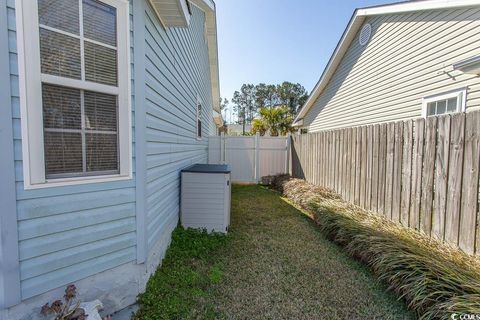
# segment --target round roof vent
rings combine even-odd
[[[371,36],[372,29],[371,25],[367,23],[362,28],[360,32],[359,40],[359,44],[362,46],[366,45],[368,42]]]

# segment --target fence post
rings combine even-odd
[[[286,141],[286,158],[285,171],[288,175],[292,175],[290,156],[291,158],[291,133],[288,133]]]
[[[260,172],[260,167],[259,169],[260,164],[259,157],[259,133],[257,132],[254,138],[255,158],[255,168],[254,179],[258,184],[260,181],[260,176],[259,178]]]
[[[220,164],[224,164],[226,163],[225,148],[225,133],[223,132],[221,132],[220,139],[219,138],[220,144],[220,157],[219,162]]]

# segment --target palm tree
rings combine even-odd
[[[261,118],[254,119],[252,122],[252,133],[254,134],[258,133],[262,136],[269,132],[271,136],[287,135],[290,132],[294,132],[295,130],[292,126],[293,118],[288,107],[286,106],[280,106],[273,108],[261,108],[259,112]]]

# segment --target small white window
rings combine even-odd
[[[20,86],[22,115],[22,141],[25,187],[91,182],[92,178],[113,179],[131,177],[131,124],[129,70],[129,51],[128,2],[123,0],[36,0],[28,3],[17,0],[17,8]]]
[[[196,119],[196,126],[197,138],[202,138],[202,104],[199,102],[197,102]]]
[[[451,113],[460,112],[464,112],[466,104],[466,89],[462,89],[438,95],[427,97],[423,99],[423,117],[433,116],[437,116]]]

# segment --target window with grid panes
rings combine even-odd
[[[446,114],[465,111],[465,101],[466,89],[455,91],[430,97],[424,98],[423,105],[424,111],[423,109],[424,116],[428,117],[431,116],[438,116]]]
[[[24,31],[25,59],[28,59],[28,30],[37,29],[38,38],[39,52],[41,114],[42,118],[43,154],[44,180],[66,178],[99,176],[121,174],[121,161],[131,161],[125,157],[128,134],[122,134],[121,130],[128,131],[129,106],[127,92],[129,79],[124,79],[128,71],[128,55],[126,46],[128,34],[125,29],[128,15],[128,3],[123,0],[37,0],[36,10],[30,7],[24,6],[24,19],[36,13],[38,23],[34,24],[23,21],[27,26]],[[36,69],[34,64],[26,61],[26,91],[35,91],[35,84],[30,83],[28,67]],[[28,103],[27,110],[39,107]]]

